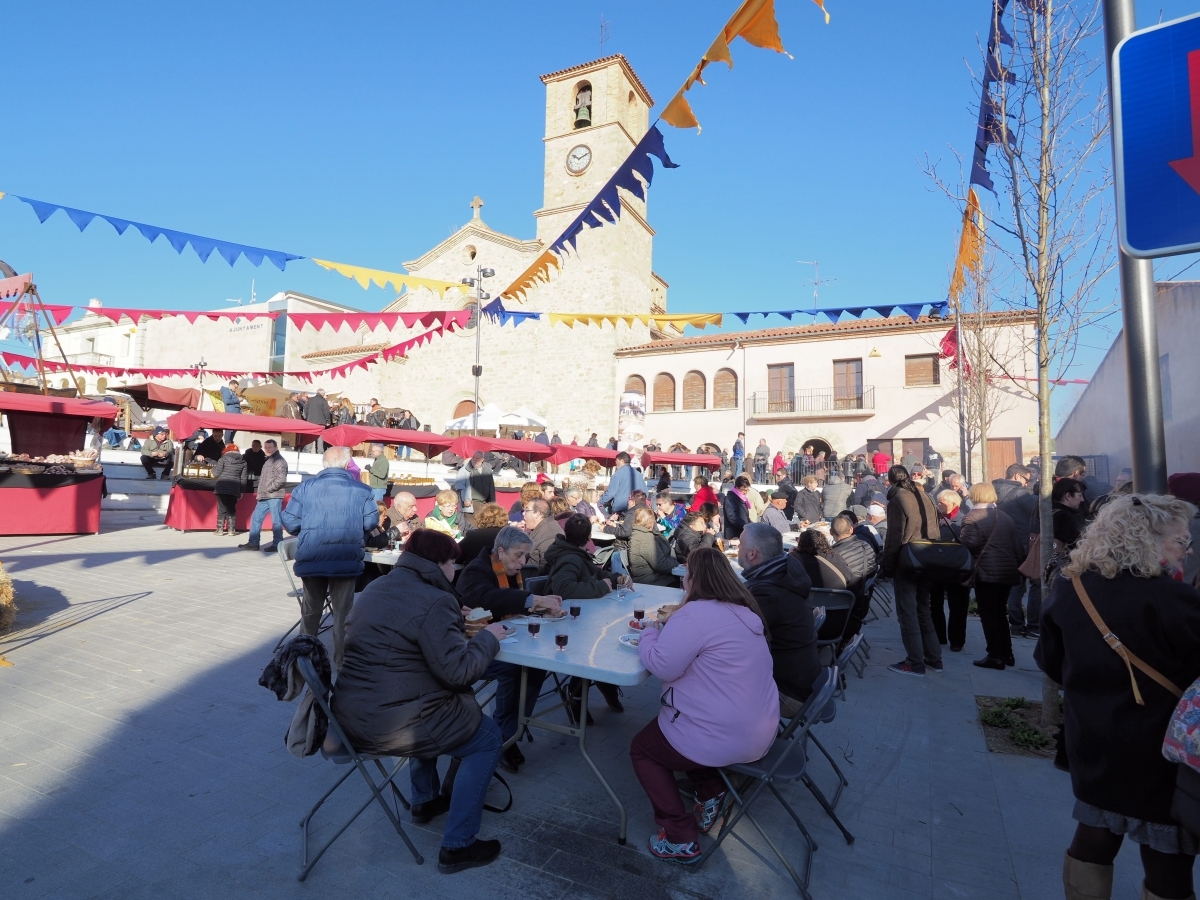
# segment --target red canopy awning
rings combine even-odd
[[[552,453],[549,459],[554,465],[560,465],[575,459],[581,459],[598,462],[610,468],[614,465],[618,451],[605,448],[561,444],[552,446]]]
[[[115,404],[101,401],[85,400],[4,391],[0,391],[0,411],[8,411],[26,413],[42,413],[50,415],[66,417],[114,419],[119,415],[121,409]]]
[[[292,433],[318,436],[325,430],[321,425],[296,419],[185,409],[167,418],[167,425],[177,438],[188,438],[199,428],[218,429],[273,434]]]
[[[159,384],[149,382],[139,385],[123,385],[117,390],[132,397],[142,408],[170,410],[195,409],[199,406],[200,392],[197,388],[174,388]]]
[[[449,447],[450,452],[464,459],[470,458],[476,451],[504,453],[525,461],[543,460],[551,456],[553,448],[533,441],[518,441],[514,440],[471,436],[462,436],[453,440]]]
[[[393,429],[353,424],[344,424],[326,430],[321,438],[328,445],[351,447],[364,442],[372,442],[410,447],[417,450],[427,457],[434,456],[450,448],[454,439],[436,433],[410,430]]]
[[[720,457],[713,455],[646,451],[642,454],[641,461],[642,467],[646,468],[651,465],[676,465],[706,467],[712,469],[719,468],[722,462]]]

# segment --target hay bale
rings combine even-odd
[[[12,581],[0,562],[0,633],[6,632],[12,625],[16,617],[17,610]]]

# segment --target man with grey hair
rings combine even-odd
[[[760,607],[769,634],[774,678],[780,694],[781,715],[792,715],[809,695],[821,668],[817,652],[817,637],[809,594],[812,583],[797,555],[783,553],[782,535],[767,523],[750,523],[743,529],[738,550],[738,559],[746,585]]]
[[[457,589],[464,607],[481,607],[488,610],[496,622],[505,616],[529,613],[554,617],[562,616],[562,597],[535,595],[526,588],[521,574],[533,545],[530,534],[510,524],[498,532],[491,550],[484,548],[476,559],[469,561],[458,577]],[[505,741],[516,734],[520,669],[512,664],[494,661],[483,676],[495,680],[497,685],[493,717]],[[544,671],[529,668],[526,701],[526,716],[531,714],[546,675]],[[514,774],[525,760],[516,743],[502,753],[501,766]]]
[[[833,518],[848,507],[852,489],[850,485],[846,484],[836,470],[831,470],[822,491],[822,510],[825,520],[831,522]]]
[[[451,487],[458,492],[465,512],[474,512],[474,502],[495,502],[495,489],[491,477],[493,473],[491,466],[486,461],[485,453],[476,450],[451,477]]]
[[[301,633],[317,635],[326,601],[330,604],[334,619],[334,667],[340,667],[343,656],[346,615],[351,605],[356,581],[364,567],[365,535],[379,523],[378,509],[369,487],[353,478],[346,469],[352,455],[348,447],[331,447],[323,452],[323,470],[294,489],[282,515],[283,524],[288,532],[299,535],[293,570],[303,583]]]
[[[368,470],[369,474],[369,482],[375,501],[382,501],[388,486],[388,479],[390,472],[390,461],[385,454],[384,444],[375,443],[371,445],[370,454],[373,461]]]

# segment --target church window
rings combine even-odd
[[[702,410],[706,408],[706,380],[703,374],[697,371],[691,371],[685,375],[683,383],[683,410]]]
[[[625,393],[636,393],[645,396],[646,392],[646,384],[645,379],[638,375],[632,375],[627,378],[624,389]]]
[[[470,265],[474,263],[477,255],[477,250],[475,246],[471,245],[467,245],[463,250],[463,263],[466,265]]]
[[[590,83],[585,81],[580,83],[576,89],[573,107],[573,128],[578,129],[590,126],[592,122],[591,110],[592,106],[592,89]]]
[[[661,373],[655,377],[654,384],[653,411],[675,411],[675,380],[670,374]]]
[[[627,130],[633,135],[637,133],[639,122],[639,115],[636,97],[632,89],[628,94],[626,106],[626,114],[625,118]]]
[[[714,378],[713,397],[713,409],[738,409],[738,375],[729,368],[719,369]]]

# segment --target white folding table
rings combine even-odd
[[[664,604],[681,602],[682,590],[648,585],[636,585],[620,600],[616,591],[599,600],[562,601],[565,610],[575,601],[581,606],[580,618],[540,618],[541,630],[536,638],[528,633],[526,617],[505,621],[517,628],[516,635],[501,644],[496,660],[522,666],[517,731],[505,746],[515,743],[529,726],[578,738],[581,754],[618,809],[620,818],[618,843],[626,844],[627,814],[624,805],[589,755],[586,744],[587,723],[586,707],[588,691],[593,681],[627,687],[637,685],[650,676],[642,665],[636,648],[624,645],[619,640],[620,635],[635,633],[627,626],[635,607],[646,611],[646,620],[653,620],[656,610]],[[524,715],[527,689],[527,674],[529,667],[583,679],[581,713],[576,727],[546,720],[545,715],[565,706],[561,702],[528,716]],[[555,635],[561,631],[569,635],[566,650],[556,650]]]

